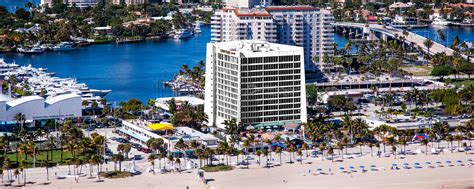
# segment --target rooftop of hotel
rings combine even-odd
[[[268,12],[277,11],[317,11],[321,9],[315,7],[309,6],[268,6],[270,7],[260,8],[250,8],[252,9],[246,8],[237,8],[227,7],[222,10],[233,10],[236,15],[240,17],[247,16],[270,16],[272,15]]]
[[[238,52],[243,53],[244,56],[250,56],[251,54],[266,53],[282,53],[290,51],[293,52],[297,49],[302,47],[300,47],[292,46],[266,42],[267,41],[251,40],[242,40],[240,41],[223,42],[215,43],[214,44],[221,49],[230,51],[230,53],[233,53]]]

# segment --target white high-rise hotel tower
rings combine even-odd
[[[266,126],[281,125],[291,123],[302,123],[307,121],[304,67],[304,55],[302,47],[277,44],[263,41],[243,40],[228,42],[215,42],[207,44],[206,65],[205,102],[205,112],[209,117],[209,125],[217,126],[223,128],[223,121],[233,119],[245,126]]]
[[[211,40],[215,42],[226,42],[236,40],[262,40],[277,43],[304,47],[305,67],[308,69],[314,68],[314,64],[321,69],[325,68],[322,62],[324,54],[332,55],[334,52],[333,46],[334,40],[334,33],[332,25],[334,19],[330,11],[324,10],[309,6],[269,6],[271,7],[250,9],[246,8],[225,8],[214,13],[211,22]],[[313,62],[313,57],[319,57],[319,62]]]

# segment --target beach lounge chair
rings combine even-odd
[[[446,166],[449,167],[454,166],[452,163],[452,161],[448,160],[446,162]]]
[[[400,169],[397,164],[392,164],[391,166],[391,170],[399,170]]]
[[[474,165],[474,163],[472,159],[468,159],[467,161],[467,165],[471,166]]]
[[[413,166],[414,168],[421,169],[422,167],[420,163],[417,162],[413,164],[415,165]]]
[[[465,165],[461,160],[457,160],[457,162],[456,160],[457,166],[465,166]]]
[[[435,162],[437,168],[438,167],[444,167],[442,163],[440,161],[436,161],[438,162]]]
[[[426,168],[436,168],[430,163],[432,162],[425,162]]]
[[[371,171],[378,171],[377,167],[375,165],[371,165],[370,168]]]
[[[351,172],[357,172],[357,171],[354,166],[350,166],[349,169]]]
[[[361,173],[366,173],[367,171],[365,168],[365,166],[359,166]]]
[[[409,163],[403,163],[403,168],[406,169],[411,169],[411,166],[410,168]]]
[[[343,173],[347,173],[347,172],[344,167],[339,167],[340,172]]]
[[[323,170],[321,168],[317,168],[319,169],[316,169],[315,175],[319,175],[324,174]]]

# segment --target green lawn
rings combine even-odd
[[[58,163],[63,164],[65,162],[61,163],[61,150],[57,149],[52,151],[52,155],[51,157],[51,152],[49,152],[49,162],[50,166],[55,165]],[[46,151],[41,151],[36,153],[36,167],[42,166],[41,165],[42,161],[46,160]],[[13,167],[15,167],[18,165],[16,153],[14,152],[10,152],[6,154],[8,155],[7,156],[10,160]],[[68,151],[64,151],[63,155],[63,159],[64,161],[68,159],[72,158],[72,154]],[[33,157],[29,155],[26,159],[29,165],[29,167],[33,167]],[[23,161],[21,160],[25,159],[25,155],[21,154],[18,154],[18,161]],[[0,156],[0,165],[3,165],[3,160],[4,158],[2,153]],[[83,156],[79,155],[76,157],[81,158]]]
[[[433,68],[430,66],[405,66],[401,68],[407,72],[413,74],[413,76],[429,76]]]
[[[215,165],[211,166],[205,166],[200,168],[206,172],[211,172],[228,171],[233,170],[233,167],[232,166],[222,165]]]

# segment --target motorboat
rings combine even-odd
[[[45,50],[40,47],[36,46],[30,48],[28,47],[22,47],[18,48],[18,51],[23,54],[41,54],[45,52]]]
[[[174,38],[176,39],[180,39],[189,38],[193,36],[193,33],[191,29],[187,28],[183,29],[180,29],[175,32]]]
[[[450,22],[445,19],[438,17],[437,17],[433,20],[432,24],[435,25],[444,26],[448,26],[452,23]]]
[[[62,42],[56,45],[52,48],[54,52],[55,51],[66,51],[75,50],[76,48],[74,47],[74,43],[70,42]]]

